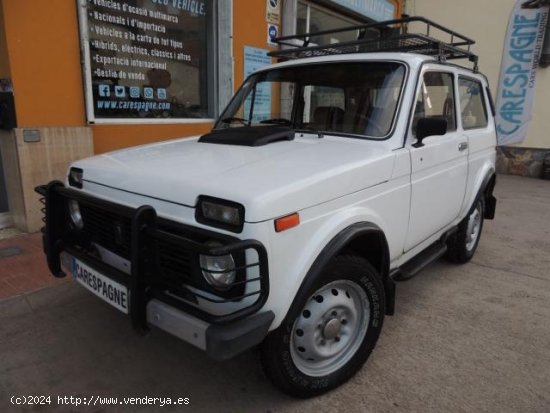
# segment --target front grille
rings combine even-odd
[[[192,252],[186,250],[180,247],[173,246],[159,240],[158,251],[159,249],[159,273],[155,277],[160,283],[165,285],[170,289],[174,290],[176,294],[182,290],[184,284],[196,286],[192,274]]]
[[[114,213],[102,209],[98,209],[81,203],[80,209],[84,224],[84,231],[89,240],[130,261],[130,249],[131,223],[129,218],[122,217]]]

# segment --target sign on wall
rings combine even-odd
[[[281,25],[281,0],[266,0],[266,19],[268,23],[276,25]]]
[[[505,145],[522,143],[526,137],[530,123],[535,91],[536,78],[538,65],[544,38],[545,29],[549,11],[548,6],[533,9],[521,8],[526,0],[518,0],[511,15],[505,41],[498,88],[496,121],[497,127],[498,145]]]
[[[92,122],[117,119],[183,119],[208,117],[207,19],[211,11],[211,1],[151,0],[80,0],[80,20],[81,40],[85,63],[88,120]]]

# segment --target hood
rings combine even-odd
[[[180,139],[113,152],[78,161],[73,165],[84,170],[84,180],[194,208],[198,195],[205,195],[237,202],[245,205],[245,222],[259,222],[292,213],[372,186],[389,180],[392,172],[394,154],[379,143],[349,138],[327,136],[321,139],[314,135],[306,135],[290,141],[281,141],[258,147],[223,145],[200,142],[195,138]]]

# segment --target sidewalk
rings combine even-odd
[[[25,234],[12,237],[0,241],[0,300],[65,282],[66,279],[58,279],[50,275],[47,266],[42,247],[41,233]]]

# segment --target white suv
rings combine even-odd
[[[494,113],[486,78],[474,70],[446,63],[444,58],[465,57],[476,62],[475,56],[453,43],[432,45],[436,50],[405,48],[401,42],[396,52],[371,53],[372,39],[360,38],[351,45],[310,46],[307,35],[302,35],[303,44],[273,54],[290,60],[258,71],[248,78],[208,135],[131,148],[79,161],[71,166],[66,183],[53,182],[39,189],[45,196],[45,249],[51,273],[59,278],[69,271],[78,282],[128,315],[139,332],[154,325],[206,351],[213,358],[223,360],[261,343],[261,360],[267,376],[282,390],[299,398],[320,394],[346,381],[362,366],[376,344],[385,316],[394,313],[395,281],[410,279],[429,263],[443,255],[460,264],[470,260],[479,242],[484,218],[494,218],[495,138]],[[407,29],[387,36],[411,36]]]

